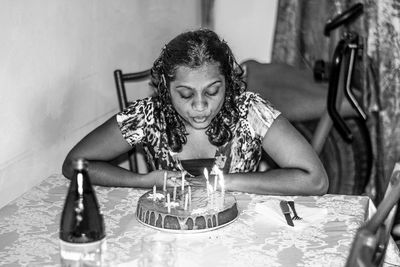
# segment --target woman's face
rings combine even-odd
[[[171,100],[175,109],[185,121],[186,127],[190,126],[196,129],[205,129],[220,110],[223,104],[225,95],[225,77],[219,72],[219,63],[209,63],[194,69],[182,66],[177,68],[175,80],[170,83]]]

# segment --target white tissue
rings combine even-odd
[[[263,221],[263,223],[278,227],[286,227],[297,231],[309,226],[317,226],[326,220],[328,212],[326,208],[312,207],[308,207],[301,204],[295,203],[296,210],[298,215],[303,219],[301,220],[293,220],[294,227],[288,225],[284,216],[280,208],[280,201],[283,199],[272,199],[264,202],[256,203],[254,209],[257,214],[256,221]],[[291,217],[293,217],[293,213],[291,213]]]

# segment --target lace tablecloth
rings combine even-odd
[[[267,216],[260,217],[255,207],[260,203],[278,199],[276,197],[239,193],[235,193],[240,214],[237,220],[225,227],[209,232],[190,234],[169,234],[173,240],[175,266],[340,266],[344,266],[357,228],[364,222],[368,215],[369,198],[364,196],[327,195],[320,197],[294,197],[296,204],[308,207],[327,209],[326,218],[323,222],[312,224],[299,230],[289,230],[286,225],[275,225],[269,221]],[[69,182],[61,175],[52,175],[27,193],[0,209],[0,266],[59,266],[59,241],[58,236],[60,217]],[[136,189],[95,187],[100,206],[105,218],[108,250],[107,259],[109,266],[137,266],[142,254],[141,244],[143,237],[159,232],[141,224],[135,219],[136,201],[146,191]],[[386,257],[386,262],[400,266],[399,252],[392,239]]]

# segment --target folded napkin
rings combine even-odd
[[[288,225],[280,207],[280,201],[284,199],[270,199],[270,200],[258,203],[257,202],[254,209],[256,212],[256,220],[269,225],[279,227],[286,227],[289,229],[297,230],[301,230],[305,228],[305,227],[322,225],[320,224],[325,221],[328,213],[326,208],[313,207],[309,207],[299,204],[295,202],[295,205],[297,213],[303,220],[293,220],[294,227]],[[293,218],[293,214],[291,211],[291,215]]]

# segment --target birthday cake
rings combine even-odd
[[[138,199],[136,214],[138,220],[142,223],[149,226],[166,230],[191,231],[201,230],[203,231],[215,229],[230,223],[238,217],[238,211],[236,201],[234,196],[226,192],[215,191],[210,194],[205,187],[192,187],[194,188],[185,187],[183,193],[180,187],[174,194],[172,188],[168,188],[165,192],[160,190],[147,192]]]

